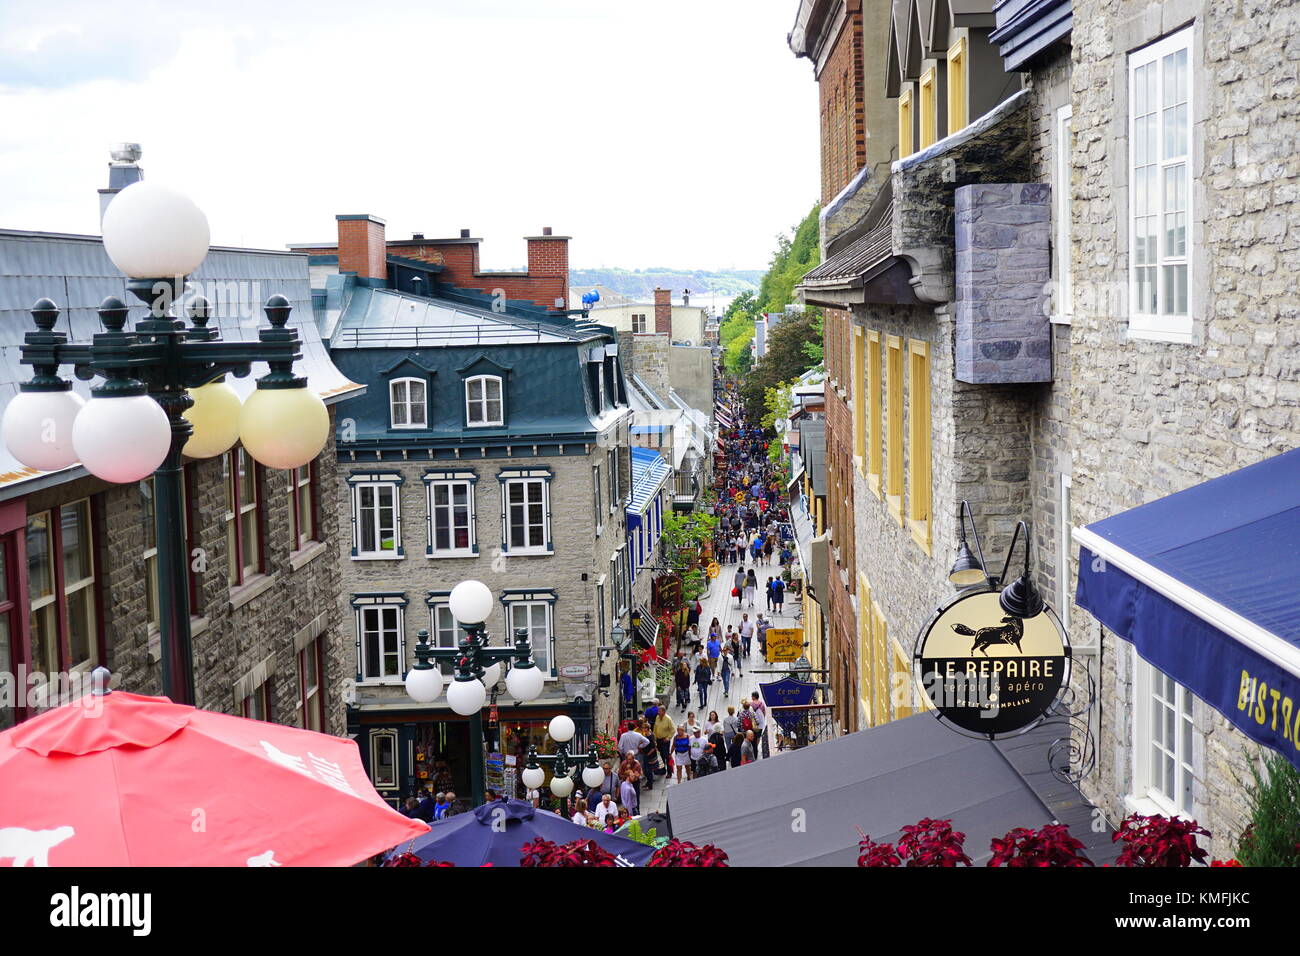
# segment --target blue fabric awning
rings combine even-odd
[[[1245,735],[1280,752],[1300,768],[1300,453],[1297,449],[1073,531],[1081,547],[1077,603],[1115,634],[1133,643],[1139,655],[1214,707]]]
[[[639,519],[646,511],[658,490],[665,485],[672,472],[671,467],[663,456],[652,450],[633,445],[631,449],[631,467],[632,489],[625,509],[630,529],[638,526]]]

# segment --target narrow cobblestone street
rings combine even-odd
[[[763,598],[756,595],[754,607],[737,607],[737,601],[729,592],[737,564],[722,564],[718,577],[711,582],[711,589],[701,600],[701,631],[705,632],[713,618],[717,617],[724,633],[728,624],[738,628],[743,614],[748,613],[753,621],[760,612],[767,619],[775,621],[777,627],[796,627],[801,625],[796,617],[801,607],[794,594],[787,592],[782,613],[776,614],[767,611]],[[710,690],[707,707],[698,708],[698,691],[692,685],[691,702],[687,709],[677,708],[675,699],[670,701],[669,715],[678,723],[684,722],[688,712],[695,712],[702,724],[712,710],[717,710],[719,718],[725,717],[727,706],[738,706],[759,688],[759,684],[779,679],[779,674],[766,672],[786,670],[785,665],[765,663],[760,656],[757,639],[755,637],[750,657],[743,661],[744,669],[733,676],[729,694],[724,694],[721,679],[716,679]],[[668,790],[678,785],[674,775],[657,781],[653,791],[642,788],[640,809],[642,814],[663,811],[666,807]],[[764,730],[766,751],[770,757],[778,756],[772,721],[769,717]],[[761,585],[769,575],[776,576],[780,569],[775,557],[771,565],[759,563],[755,568]]]

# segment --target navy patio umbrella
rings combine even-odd
[[[552,812],[535,808],[526,801],[511,799],[487,803],[471,811],[432,823],[428,832],[395,848],[392,853],[412,852],[424,861],[434,860],[453,863],[459,867],[476,867],[488,862],[498,867],[519,867],[523,845],[540,838],[559,844],[590,839],[617,857],[620,866],[645,866],[653,853],[653,848],[629,839],[575,824]]]

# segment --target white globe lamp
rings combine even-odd
[[[442,693],[443,678],[439,669],[435,666],[421,668],[418,664],[408,672],[405,681],[405,687],[408,694],[413,700],[422,703],[431,703]]]
[[[527,789],[534,790],[539,789],[545,781],[545,772],[543,768],[539,767],[527,767],[520,773],[520,780]]]
[[[4,443],[17,460],[28,467],[43,471],[55,471],[74,465],[78,459],[72,440],[73,423],[86,402],[70,389],[55,391],[20,391],[7,405],[0,427]]]
[[[550,785],[551,793],[556,797],[562,799],[566,798],[572,793],[574,786],[572,779],[567,776],[553,776]]]
[[[494,686],[500,681],[502,668],[500,662],[495,662],[484,668],[484,675],[482,679],[485,686],[489,688]]]
[[[463,624],[479,624],[487,620],[492,608],[492,593],[486,585],[476,580],[466,580],[457,584],[452,590],[448,598],[449,609],[457,621]]]
[[[583,767],[582,778],[584,785],[591,789],[599,787],[604,783],[605,777],[604,771],[599,765]]]
[[[329,415],[324,403],[315,392],[305,387],[271,388],[259,386],[242,405],[238,427],[239,437],[246,451],[259,463],[270,468],[289,470],[308,464],[320,454],[328,438],[329,428]]]
[[[483,683],[476,679],[462,680],[454,679],[447,689],[447,702],[454,712],[463,716],[469,716],[481,710],[486,700],[487,693]]]
[[[194,459],[203,459],[215,457],[229,450],[239,438],[242,403],[234,389],[224,381],[215,381],[189,390],[189,395],[194,404],[182,415],[193,427],[193,433],[183,448],[184,456]]]
[[[511,697],[520,702],[525,702],[533,700],[540,696],[544,688],[545,679],[541,671],[532,661],[528,660],[514,665],[506,675],[506,687]]]
[[[572,739],[576,731],[575,723],[568,716],[561,714],[551,719],[548,726],[548,733],[552,739],[558,743],[566,743]]]
[[[132,279],[165,278],[190,275],[203,261],[209,249],[210,233],[206,216],[189,197],[173,189],[151,181],[141,180],[125,188],[113,198],[104,215],[102,226],[104,249],[118,269]]]
[[[94,396],[76,417],[72,430],[72,443],[77,457],[92,475],[119,484],[139,481],[154,473],[166,457],[172,441],[171,427],[166,414],[155,400],[146,394],[108,397]]]

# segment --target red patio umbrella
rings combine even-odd
[[[374,790],[352,741],[300,729],[176,705],[167,699],[116,691],[80,698],[0,733],[0,866],[210,866],[351,865],[428,830],[427,824],[395,812]]]

